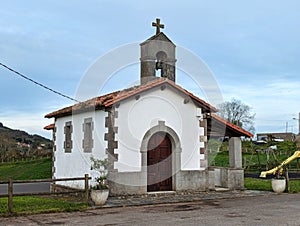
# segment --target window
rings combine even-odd
[[[93,125],[92,118],[88,118],[84,120],[83,129],[84,135],[83,144],[83,148],[84,152],[92,152],[93,144],[93,136],[92,138],[93,132],[92,134],[93,129]]]
[[[64,148],[66,153],[71,153],[72,147],[72,132],[73,128],[72,127],[72,123],[70,122],[66,122],[65,124],[64,131],[65,135]]]

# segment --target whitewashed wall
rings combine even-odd
[[[204,155],[200,154],[200,147],[204,147],[204,143],[200,141],[200,135],[204,134],[204,129],[199,127],[199,120],[196,116],[196,107],[192,101],[190,101],[186,104],[184,104],[184,96],[169,87],[163,90],[158,87],[141,94],[138,100],[134,96],[122,102],[116,110],[118,111],[118,117],[115,124],[118,128],[118,134],[116,134],[116,139],[118,142],[118,149],[114,152],[118,154],[118,162],[115,163],[114,167],[120,172],[136,172],[141,170],[141,154],[140,150],[142,140],[147,131],[151,128],[158,125],[158,121],[165,121],[165,125],[175,131],[180,139],[182,149],[181,160],[181,170],[201,170],[200,165],[200,159],[204,159]]]
[[[107,115],[107,113],[103,111],[96,111],[94,112],[87,112],[75,115],[59,118],[55,121],[56,131],[56,139],[55,143],[56,147],[54,165],[55,169],[54,176],[55,178],[78,177],[83,177],[85,173],[87,173],[93,176],[97,176],[94,172],[90,170],[91,165],[90,161],[90,157],[92,156],[103,159],[105,156],[105,151],[108,143],[104,139],[104,135],[107,130],[105,127],[105,118]],[[82,143],[84,134],[83,131],[83,124],[85,118],[92,118],[94,126],[93,131],[93,148],[91,153],[84,153]],[[65,137],[64,130],[65,122],[72,121],[73,130],[72,135],[72,148],[71,153],[65,153],[64,146]],[[67,185],[73,187],[83,188],[84,182],[74,181],[75,182],[69,181],[71,182],[60,182],[59,184]]]

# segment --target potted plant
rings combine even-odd
[[[277,193],[281,193],[285,191],[286,185],[286,181],[284,176],[282,176],[282,173],[283,169],[282,168],[278,169],[275,173],[275,177],[274,179],[273,177],[271,182],[273,191]]]
[[[91,166],[91,170],[94,170],[98,172],[99,176],[95,178],[96,183],[95,185],[91,187],[91,198],[95,205],[104,205],[108,197],[109,193],[109,186],[107,181],[108,171],[109,162],[107,158],[103,159],[104,160],[99,159],[95,159],[93,156],[90,158],[92,163]]]

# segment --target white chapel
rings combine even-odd
[[[53,131],[53,162],[52,173],[53,178],[81,177],[85,174],[95,176],[91,168],[90,156],[101,159],[108,158],[111,164],[109,171],[110,194],[114,195],[127,194],[145,194],[149,192],[164,191],[183,191],[187,190],[206,191],[217,186],[226,187],[230,189],[243,189],[244,183],[244,172],[242,167],[241,146],[241,137],[252,137],[253,135],[241,128],[230,123],[216,115],[217,109],[213,106],[193,94],[176,83],[176,45],[159,29],[163,27],[158,19],[155,24],[157,33],[139,45],[141,49],[140,64],[140,85],[93,98],[77,104],[49,113],[44,117],[54,119],[54,123],[44,128]],[[226,136],[230,138],[229,142],[230,150],[229,168],[208,166],[208,154],[207,145],[209,139]],[[57,182],[56,186],[65,186],[75,188],[84,188],[84,183],[76,181]]]

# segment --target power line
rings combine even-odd
[[[4,64],[0,63],[0,65],[12,72],[31,82],[39,86],[40,86],[45,89],[54,93],[63,97],[79,103],[81,102],[77,100],[62,93],[52,89],[32,79],[17,71],[11,68]]]

